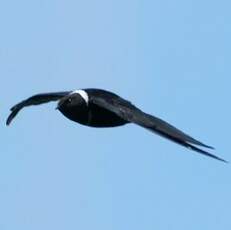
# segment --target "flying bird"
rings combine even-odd
[[[80,124],[92,127],[115,127],[124,125],[129,123],[133,123],[149,130],[185,147],[218,160],[225,162],[225,160],[206,151],[197,146],[213,149],[213,147],[207,145],[195,139],[161,119],[142,111],[130,102],[111,92],[105,90],[88,88],[90,89],[85,89],[70,91],[47,93],[37,94],[17,104],[11,108],[11,112],[6,122],[8,126],[20,110],[27,106],[43,104],[52,101],[58,101],[57,108],[62,114],[71,120]]]

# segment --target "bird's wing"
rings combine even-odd
[[[37,105],[49,102],[58,100],[67,95],[71,92],[70,91],[66,91],[64,92],[59,92],[47,93],[37,94],[17,104],[11,108],[11,112],[7,119],[6,124],[9,125],[19,111],[25,107],[33,105]]]
[[[193,150],[197,152],[222,161],[226,162],[226,161],[208,152],[198,148],[193,145],[196,145],[213,149],[213,147],[206,145],[199,141],[186,134],[168,123],[154,116],[145,113],[133,105],[129,102],[120,97],[104,97],[99,95],[95,95],[90,98],[90,102],[110,111],[114,113],[123,119],[130,122],[134,123],[150,130],[176,143],[186,147]]]

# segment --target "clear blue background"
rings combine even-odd
[[[130,100],[145,111],[159,116],[201,140],[216,147],[216,154],[231,161],[230,133],[231,65],[231,30],[230,1],[188,0],[156,0],[88,0],[84,1],[68,0],[20,0],[9,0],[0,2],[0,48],[1,104],[0,205],[0,230],[62,230],[66,229],[97,230],[154,230],[190,230],[201,229],[206,230],[231,229],[231,166],[202,156],[165,140],[139,127],[133,125],[112,129],[94,129],[81,126],[68,120],[55,110],[55,103],[29,108],[21,112],[9,128],[5,126],[5,120],[9,113],[9,108],[19,101],[36,93],[94,87],[109,89]]]

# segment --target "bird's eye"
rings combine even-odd
[[[68,103],[71,103],[72,102],[72,98],[69,98],[68,101]]]

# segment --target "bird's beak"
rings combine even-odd
[[[64,102],[65,101],[59,101],[55,109],[58,110],[60,109]]]
[[[60,105],[58,103],[55,109],[55,110],[59,110],[60,109]]]

